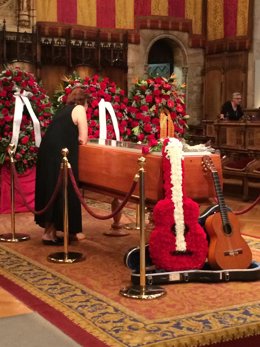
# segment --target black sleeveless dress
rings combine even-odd
[[[69,149],[68,159],[77,182],[78,178],[78,128],[73,122],[71,115],[74,105],[67,105],[55,115],[43,138],[39,149],[36,167],[35,203],[35,208],[38,212],[46,206],[55,189],[62,161],[62,156],[61,152],[63,148]],[[81,203],[76,195],[68,176],[68,232],[71,234],[82,232],[82,226]],[[53,223],[56,229],[63,232],[63,190],[61,186],[61,189],[56,200],[48,210],[43,214],[35,215],[35,222],[44,228],[47,223]]]

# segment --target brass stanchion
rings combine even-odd
[[[68,238],[69,240],[68,233],[68,189],[67,191],[68,183],[68,168],[70,168],[70,164],[68,162],[68,157],[67,159],[68,152],[69,152],[67,148],[63,149],[62,148],[63,161],[62,165],[63,171],[63,181],[64,199],[63,212],[64,234],[64,252],[59,252],[53,253],[48,256],[48,260],[52,262],[61,263],[71,263],[78,262],[84,259],[85,258],[82,253],[74,252],[68,252]]]
[[[165,289],[158,286],[149,285],[148,287],[146,284],[145,259],[145,227],[144,229],[145,223],[145,200],[144,177],[144,170],[145,158],[141,157],[138,161],[140,165],[139,174],[139,185],[140,197],[139,201],[140,211],[140,284],[131,287],[127,287],[120,290],[120,294],[127,297],[137,299],[154,299],[166,294]]]
[[[0,237],[0,241],[5,242],[19,242],[28,240],[30,237],[29,235],[20,233],[15,233],[15,204],[14,183],[14,179],[13,166],[15,162],[14,158],[15,150],[15,145],[11,143],[8,147],[8,153],[10,157],[11,172],[10,177],[10,183],[11,189],[10,187],[11,201],[11,233],[1,234]]]

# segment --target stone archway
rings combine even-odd
[[[165,61],[169,63],[170,67],[170,74],[174,73],[177,77],[177,81],[179,84],[186,83],[187,75],[187,68],[188,64],[187,61],[188,59],[186,50],[182,43],[179,40],[173,39],[173,37],[169,35],[163,35],[158,37],[151,41],[147,48],[147,65],[146,70],[149,69],[151,57],[151,53],[153,53],[154,48],[158,49],[158,54],[159,56],[163,50]],[[161,63],[163,60],[157,60]],[[170,56],[172,61],[169,60]],[[166,51],[168,48],[168,52]]]
[[[202,117],[203,83],[204,59],[203,49],[199,48],[191,48],[189,44],[189,34],[185,32],[162,30],[154,30],[142,29],[140,32],[140,45],[130,44],[128,46],[128,90],[130,91],[133,84],[138,79],[147,79],[147,68],[149,53],[153,44],[159,40],[166,40],[173,52],[174,69],[174,73],[176,73],[178,83],[184,83],[187,85],[186,92],[186,100],[187,112],[190,116],[189,125],[200,125]]]

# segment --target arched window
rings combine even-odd
[[[168,78],[173,72],[174,70],[174,57],[172,45],[169,41],[168,39],[160,39],[153,44],[149,52],[148,59],[148,75],[152,77],[160,76]]]

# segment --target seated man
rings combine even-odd
[[[219,118],[221,119],[232,120],[239,120],[243,115],[244,114],[242,108],[240,104],[241,104],[242,98],[241,93],[237,92],[234,92],[232,95],[232,100],[226,102],[222,105],[220,114]]]

